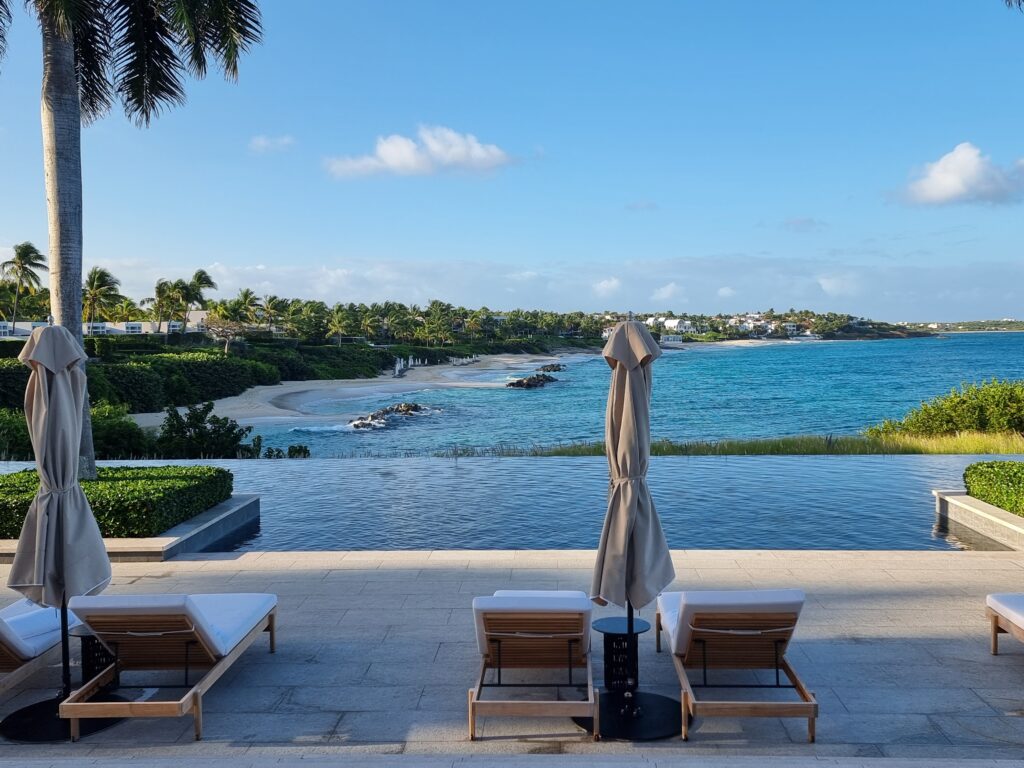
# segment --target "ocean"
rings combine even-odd
[[[652,437],[679,441],[769,437],[805,434],[852,435],[881,420],[900,418],[910,409],[961,384],[997,378],[1024,378],[1024,333],[978,333],[895,340],[868,341],[769,343],[747,346],[693,344],[681,350],[667,350],[655,364],[651,423]],[[559,381],[535,390],[508,389],[503,386],[428,388],[400,395],[391,394],[341,399],[328,396],[301,406],[305,417],[257,423],[253,434],[262,434],[265,444],[282,448],[295,443],[307,444],[314,457],[430,455],[461,449],[486,449],[502,445],[523,447],[602,439],[609,370],[601,356],[576,354],[562,359],[567,370],[553,374]],[[384,429],[354,430],[347,424],[352,418],[403,400],[426,406],[426,414],[392,419]],[[525,362],[512,370],[475,370],[472,366],[456,370],[459,378],[469,383],[503,384],[509,379],[530,373],[537,365]]]

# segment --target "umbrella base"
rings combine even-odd
[[[635,692],[631,695],[602,691],[600,699],[601,740],[640,741],[652,741],[681,736],[681,705],[679,701],[660,695],[644,692]],[[593,731],[593,718],[573,718],[575,723],[589,732]]]
[[[65,742],[70,741],[70,721],[59,718],[58,709],[61,700],[59,696],[31,704],[10,714],[0,722],[0,736],[10,741],[30,743]],[[122,722],[122,718],[84,718],[79,720],[81,738],[104,730]],[[119,696],[95,696],[93,700],[124,701]]]

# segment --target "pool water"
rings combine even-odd
[[[603,458],[536,457],[449,459],[419,457],[386,459],[333,459],[131,463],[211,463],[232,470],[236,492],[261,495],[260,531],[238,545],[239,550],[480,549],[588,549],[597,547],[606,505],[607,465]],[[650,461],[649,484],[671,548],[936,550],[995,547],[983,539],[959,539],[936,532],[932,488],[961,488],[963,467],[986,456],[888,456],[655,457]],[[0,472],[25,468],[27,463],[0,463]]]

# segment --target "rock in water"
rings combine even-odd
[[[566,366],[559,363],[545,364],[536,370],[547,373],[554,372],[558,372],[566,370]]]
[[[506,387],[513,388],[521,388],[528,389],[541,387],[548,383],[558,381],[555,378],[544,373],[540,373],[506,383]]]
[[[406,416],[428,412],[427,408],[419,404],[403,402],[377,410],[365,416],[350,421],[349,425],[355,429],[372,429],[383,428],[387,426],[389,416],[396,415]]]

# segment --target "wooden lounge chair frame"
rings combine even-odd
[[[816,740],[815,728],[818,706],[813,693],[808,690],[786,658],[785,654],[798,618],[797,613],[766,613],[754,612],[736,613],[705,611],[694,614],[690,627],[691,634],[685,654],[672,654],[681,688],[682,740],[688,740],[690,720],[697,717],[798,717],[807,719],[809,743]],[[694,689],[704,687],[727,688],[789,688],[795,690],[800,702],[737,701],[698,699]],[[775,684],[708,684],[708,669],[774,669]],[[660,611],[656,615],[656,649],[661,652],[662,617]],[[700,670],[703,678],[700,684],[690,683],[687,670]],[[789,685],[783,685],[780,678],[783,673],[789,681]]]
[[[193,714],[196,741],[202,739],[202,697],[262,633],[269,633],[269,652],[276,651],[276,605],[225,656],[219,656],[201,637],[187,615],[178,613],[164,615],[136,614],[84,616],[89,627],[114,656],[114,662],[59,704],[59,717],[70,720],[71,741],[79,739],[79,720],[84,718],[177,717]],[[126,671],[150,671],[155,670],[183,670],[185,685],[161,687],[186,689],[186,693],[177,700],[163,701],[98,702],[89,700]],[[207,671],[197,683],[189,684],[189,673],[197,669]]]
[[[1024,629],[997,611],[990,607],[986,607],[986,615],[989,619],[991,630],[991,655],[998,655],[999,651],[998,644],[998,636],[1001,634],[1009,634],[1019,641],[1024,642]]]
[[[521,612],[483,611],[482,618],[487,645],[476,687],[468,690],[469,739],[476,739],[476,720],[478,716],[593,717],[593,740],[600,741],[600,713],[599,692],[594,688],[590,654],[589,622],[585,613],[577,612]],[[573,678],[573,669],[586,668],[587,699],[580,701],[481,700],[484,688],[560,688],[580,685]],[[502,681],[502,671],[513,669],[560,669],[566,669],[568,679],[563,683],[510,683]],[[486,682],[488,670],[494,671],[495,682]]]
[[[18,684],[39,670],[46,666],[46,658],[56,645],[48,649],[42,653],[30,659],[24,659],[13,652],[5,645],[0,642],[0,673],[5,673],[0,680],[0,691],[6,690]]]

